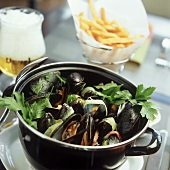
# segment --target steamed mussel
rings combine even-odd
[[[58,72],[53,73],[49,73],[35,79],[29,84],[31,91],[26,96],[28,104],[31,104],[30,108],[37,107],[37,114],[35,110],[29,121],[23,116],[24,119],[40,132],[56,140],[61,140],[61,141],[79,145],[94,146],[108,145],[115,144],[130,138],[138,132],[141,121],[145,115],[141,115],[142,107],[141,103],[138,101],[147,102],[148,95],[146,99],[141,95],[141,85],[138,91],[140,97],[136,94],[135,98],[127,89],[123,89],[123,85],[119,85],[113,82],[104,83],[102,81],[95,85],[89,85],[81,74],[77,72],[72,73],[66,77],[62,77],[62,72]]]

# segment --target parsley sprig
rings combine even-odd
[[[44,113],[43,109],[44,110],[47,107],[52,107],[49,101],[49,95],[46,97],[40,100],[33,102],[35,103],[30,104],[27,102],[25,102],[24,93],[16,92],[15,91],[11,97],[6,97],[4,98],[0,97],[0,108],[5,107],[9,109],[11,110],[9,111],[21,111],[22,116],[25,121],[30,125],[37,129],[37,126],[36,119],[41,118]]]
[[[104,85],[94,86],[95,90],[95,94],[102,97],[103,99],[104,100],[111,104],[115,104],[120,105],[128,101],[132,103],[134,105],[140,105],[141,109],[140,114],[150,120],[154,120],[155,119],[158,112],[159,107],[154,103],[148,100],[152,99],[151,98],[151,94],[155,91],[155,87],[149,87],[145,89],[143,85],[142,84],[137,87],[135,96],[133,97],[131,93],[127,90],[121,90],[121,89],[123,85],[117,85],[116,83],[112,82]],[[31,104],[27,102],[25,102],[24,93],[16,92],[14,92],[12,96],[4,98],[0,97],[0,108],[5,107],[6,107],[12,111],[21,111],[22,116],[27,123],[35,128],[37,128],[36,119],[41,118],[44,113],[44,109],[47,107],[52,107],[49,100],[49,94],[45,97]],[[76,99],[74,96],[70,96],[67,101],[68,102]]]
[[[132,94],[127,90],[121,90],[122,85],[117,85],[116,83],[112,82],[103,86],[99,85],[100,86],[95,86],[96,89],[101,90],[100,92],[96,91],[96,95],[98,95],[109,101],[109,103],[114,104],[120,105],[128,101],[132,103],[134,105],[138,105],[142,106],[142,108],[140,112],[140,113],[144,118],[146,115],[146,118],[152,121],[156,118],[156,116],[158,113],[159,106],[149,100],[151,99],[151,95],[154,91],[157,88],[153,87],[149,87],[145,89],[143,85],[143,84],[138,85],[136,91],[135,97],[133,98]]]

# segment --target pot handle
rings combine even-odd
[[[1,117],[0,115],[0,132],[1,130],[1,129],[5,123],[6,120],[10,112],[11,111],[7,108],[6,107],[3,113]],[[4,90],[2,97],[10,97],[12,94],[14,86],[14,84],[11,85]]]
[[[145,133],[150,132],[151,132],[152,136],[152,138],[149,144],[145,146],[130,146],[130,147],[126,149],[125,155],[128,156],[134,156],[149,155],[156,153],[159,149],[161,145],[162,139],[162,138],[159,132],[154,129],[148,127],[146,131],[145,132]]]
[[[3,113],[1,117],[0,118],[0,132],[1,130],[1,129],[5,123],[6,120],[10,112],[10,110],[6,108]]]

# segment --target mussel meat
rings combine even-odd
[[[108,111],[106,106],[104,102],[102,101],[104,100],[95,100],[91,99],[93,100],[85,100],[84,102],[83,109],[84,107],[84,111],[85,115],[87,113],[89,114],[94,118],[95,122],[98,122],[104,118],[108,115]]]

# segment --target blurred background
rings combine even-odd
[[[67,0],[0,0],[0,8],[10,6],[25,6],[29,7],[34,8],[42,12],[45,16],[44,30],[44,34],[47,34],[62,18],[62,17],[66,17],[71,14],[68,13],[68,11]],[[151,14],[166,18],[170,18],[170,0],[142,0],[146,10],[148,14]],[[63,13],[63,9],[64,11],[64,16]],[[62,12],[62,16],[61,15]]]
[[[66,0],[0,0],[0,7],[13,6],[21,5],[22,6],[30,6],[38,9],[43,11],[44,12],[52,12],[52,11],[57,9],[59,7],[63,7],[61,6],[66,5]],[[146,9],[148,13],[161,16],[164,17],[170,18],[170,0],[142,0]]]
[[[67,12],[66,7],[68,10],[67,1],[65,0],[0,0],[0,8],[11,6],[19,6],[30,7],[36,9],[40,11],[44,14],[45,19],[43,24],[44,24],[43,30],[44,34],[46,34],[50,31],[51,31],[54,26],[66,15],[67,15]],[[61,15],[62,13],[62,17]]]
[[[170,18],[170,0],[143,0],[143,3],[145,7],[147,12],[150,14],[161,16],[166,18]]]

